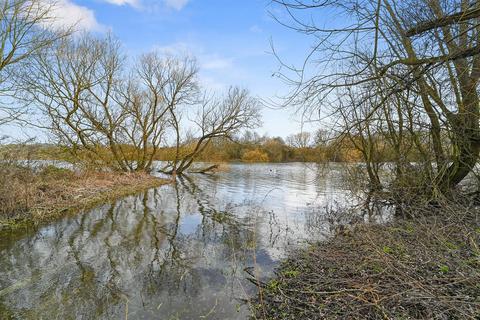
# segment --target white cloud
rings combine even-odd
[[[175,43],[163,46],[154,46],[154,50],[158,51],[158,52],[170,55],[192,55],[201,51],[201,49],[197,47],[195,47],[184,42],[177,42]]]
[[[111,4],[122,6],[123,5],[129,5],[133,7],[140,7],[140,1],[138,0],[104,0],[107,2]]]
[[[188,56],[195,57],[197,60],[199,68],[199,79],[205,89],[216,91],[220,91],[228,88],[227,83],[233,84],[237,82],[235,78],[239,75],[239,71],[235,64],[235,58],[222,56],[221,54],[208,52],[203,46],[185,42],[177,42],[163,46],[156,46],[152,49],[161,53],[174,56]]]
[[[179,11],[187,5],[190,0],[100,0],[113,5],[122,6],[127,5],[139,10],[153,11],[155,12],[160,9],[160,6],[162,6],[173,9]]]
[[[200,74],[200,81],[203,85],[206,88],[210,90],[216,91],[220,91],[224,90],[228,88],[228,85],[212,77]]]
[[[231,58],[223,58],[216,55],[204,55],[200,57],[201,68],[202,68],[206,70],[211,70],[226,69],[232,67],[233,63],[233,59]]]
[[[184,42],[179,42],[164,46],[157,46],[153,48],[161,53],[170,55],[179,56],[193,56],[198,60],[199,66],[201,70],[222,70],[232,68],[234,60],[233,58],[224,57],[219,55],[215,53],[208,53],[201,47],[193,45],[188,44]]]
[[[167,6],[176,10],[180,10],[184,8],[187,4],[190,1],[188,0],[164,0],[164,1],[166,5]]]
[[[58,28],[65,27],[70,27],[74,26],[77,30],[98,31],[102,31],[106,29],[98,22],[95,17],[94,11],[86,7],[78,5],[68,0],[59,0],[54,3],[51,10],[52,20],[49,21],[48,27]]]

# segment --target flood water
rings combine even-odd
[[[333,165],[326,167],[301,164],[230,164],[229,170],[212,175],[193,175],[178,180],[177,184],[167,185],[102,205],[96,208],[26,232],[0,234],[0,319],[246,319],[249,313],[248,304],[244,301],[255,291],[244,269],[251,268],[260,277],[268,276],[281,259],[290,251],[322,237],[323,226],[318,218],[326,206],[350,201],[343,188],[341,167]]]

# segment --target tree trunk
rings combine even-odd
[[[476,81],[470,81],[469,86],[463,86],[462,91],[463,102],[455,121],[452,125],[454,138],[453,144],[457,153],[452,162],[445,172],[441,177],[439,185],[442,191],[446,191],[458,185],[474,168],[478,159],[480,150],[480,132],[479,123],[480,119],[479,112],[479,98],[476,89]]]

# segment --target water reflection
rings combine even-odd
[[[312,227],[311,208],[319,208],[335,201],[345,202],[347,196],[341,187],[340,168],[331,166],[326,170],[300,164],[260,165],[239,165],[232,165],[229,171],[212,176],[197,176],[179,179],[177,184],[165,186],[107,204],[90,211],[32,231],[28,235],[8,234],[0,235],[0,318],[11,319],[193,319],[244,319],[248,313],[248,307],[241,302],[253,288],[245,279],[244,268],[254,266],[261,275],[269,274],[277,261],[295,246],[320,236],[318,229]]]

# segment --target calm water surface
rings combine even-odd
[[[168,185],[100,206],[94,209],[27,232],[0,234],[0,319],[245,319],[248,315],[248,305],[243,302],[254,289],[246,279],[245,267],[253,267],[255,273],[262,277],[268,276],[276,265],[289,251],[321,237],[322,225],[315,222],[325,206],[349,201],[342,185],[342,168],[331,165],[325,168],[301,164],[231,164],[229,170],[215,175],[192,175],[188,178],[179,179],[176,185]]]

